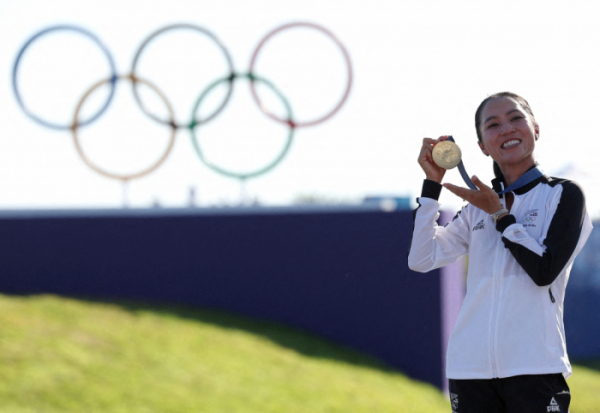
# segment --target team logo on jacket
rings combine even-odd
[[[547,412],[560,412],[560,407],[556,401],[554,397],[552,397],[551,401],[549,406],[547,406]]]
[[[480,229],[484,229],[484,220],[482,219],[478,224],[473,227],[473,231],[479,230]]]
[[[522,225],[525,227],[536,227],[536,224],[534,224],[538,216],[538,209],[535,209],[527,211],[523,220]]]

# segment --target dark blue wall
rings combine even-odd
[[[412,222],[409,211],[384,212],[374,209],[350,208],[346,210],[315,210],[307,212],[270,208],[260,213],[232,210],[228,213],[145,211],[82,212],[69,214],[40,213],[29,216],[14,214],[0,218],[0,292],[12,294],[52,293],[69,296],[155,300],[228,310],[297,326],[376,356],[413,377],[443,387],[440,287],[439,272],[416,274],[407,269],[406,258]]]
[[[600,358],[600,252],[600,233],[598,229],[600,223],[595,223],[595,228],[592,232],[588,241],[575,261],[568,284],[564,304],[565,310],[564,319],[568,353],[572,359]]]

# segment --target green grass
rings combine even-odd
[[[398,372],[390,370],[373,359],[304,333],[283,326],[215,312],[176,308],[81,301],[50,296],[18,297],[0,295],[0,412],[22,413],[115,412],[195,412],[234,413],[303,412],[448,412],[449,404],[440,392],[432,386],[410,380]]]
[[[437,388],[410,379],[367,356],[286,326],[215,312],[184,308],[125,303],[107,303],[46,296],[20,297],[0,295],[0,412],[19,413],[68,413],[72,412],[133,413],[205,412],[209,413],[330,412],[405,412],[450,413],[449,403]],[[600,361],[574,365],[574,376],[568,380],[573,396],[571,413],[596,413],[600,411]]]
[[[573,364],[573,375],[567,381],[571,391],[572,400],[571,405],[571,413],[596,413],[600,412],[600,360],[590,360],[586,361],[580,361]]]

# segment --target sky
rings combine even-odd
[[[368,196],[418,197],[424,176],[416,161],[423,138],[452,134],[461,148],[467,172],[489,182],[492,177],[491,161],[477,147],[473,115],[481,100],[494,92],[513,91],[528,99],[541,129],[535,157],[546,174],[574,179],[584,187],[591,216],[600,217],[599,131],[595,128],[600,108],[600,3],[592,1],[452,1],[256,0],[134,1],[0,0],[0,209],[148,208],[158,205],[164,208],[230,206],[253,202],[268,206],[289,205],[311,197],[333,203],[357,203]],[[49,129],[29,118],[18,104],[13,91],[13,66],[25,42],[44,28],[61,24],[81,26],[99,38],[111,55],[120,78],[108,109],[94,122],[73,131]],[[271,120],[254,103],[246,77],[258,43],[271,31],[290,22],[309,22],[330,31],[349,53],[353,77],[348,97],[335,115],[318,125],[296,128],[291,138],[287,125]],[[257,52],[253,74],[260,78],[257,89],[264,107],[278,116],[286,116],[285,100],[296,123],[320,118],[338,104],[348,85],[348,66],[339,45],[321,30],[295,26],[272,35]],[[40,37],[25,50],[18,66],[18,89],[29,110],[50,121],[70,125],[81,101],[80,120],[96,113],[108,96],[107,82],[85,95],[93,86],[111,76],[109,61],[97,44],[78,32],[56,31]],[[206,162],[199,159],[189,129],[173,130],[142,112],[134,99],[128,75],[140,46],[153,32],[175,23],[194,24],[206,31],[171,30],[153,38],[139,54],[135,73],[162,93],[142,84],[140,95],[146,109],[162,119],[167,113],[166,98],[176,122],[187,123],[199,98],[198,118],[209,117],[223,103],[228,83],[219,80],[229,75],[226,53],[214,42],[215,37],[228,52],[236,75],[231,96],[221,112],[195,130],[196,141]],[[264,168],[280,156],[290,138],[291,144],[283,159],[268,172],[244,181],[217,173],[208,163],[240,175]],[[124,176],[147,170],[171,147],[166,158],[152,173],[126,182],[106,176],[97,170]],[[440,199],[443,209],[458,210],[464,202],[445,190]],[[456,168],[445,175],[448,182],[464,185]]]

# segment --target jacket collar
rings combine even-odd
[[[536,186],[543,180],[547,180],[547,176],[544,175],[513,191],[517,195],[522,195],[528,192]],[[492,188],[497,192],[503,191],[502,190],[507,187],[503,177],[501,178],[496,178],[492,180]],[[539,166],[539,165],[536,161],[535,165],[528,169],[526,172]],[[501,185],[502,182],[503,188]]]

